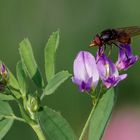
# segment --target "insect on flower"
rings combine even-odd
[[[99,34],[97,34],[90,45],[91,47],[96,46],[102,47],[103,46],[110,45],[112,48],[112,45],[114,45],[118,47],[120,47],[119,44],[130,44],[131,42],[131,37],[135,36],[140,35],[140,26],[133,26],[131,27],[118,28],[114,29],[108,29],[103,31]]]

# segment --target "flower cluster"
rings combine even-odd
[[[81,92],[85,92],[84,91],[88,92],[95,89],[100,79],[105,87],[108,88],[115,87],[119,82],[127,77],[127,74],[121,74],[120,76],[119,71],[122,70],[120,71],[124,70],[124,71],[131,67],[138,59],[138,56],[133,55],[132,52],[131,46],[128,44],[120,44],[119,46],[118,59],[116,63],[113,63],[111,59],[107,57],[105,53],[104,52],[104,46],[99,48],[99,49],[97,52],[96,58],[90,53],[86,51],[80,51],[74,61],[73,72],[74,70],[74,75],[72,78],[73,83],[77,84],[78,85]]]
[[[2,62],[0,65],[0,91],[3,91],[4,90],[6,85],[7,85],[9,79],[9,75],[6,67]]]

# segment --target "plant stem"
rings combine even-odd
[[[81,134],[79,138],[79,140],[82,140],[84,138],[85,134],[90,122],[92,116],[99,101],[102,91],[102,86],[101,84],[100,89],[98,95],[96,99],[93,98],[93,107],[87,120]]]
[[[39,124],[35,124],[37,125],[31,125],[31,126],[35,132],[38,137],[39,140],[46,140],[46,139],[41,129]]]
[[[96,105],[95,103],[94,105],[87,120],[81,134],[79,140],[82,140],[89,125],[90,120],[92,115],[94,112]]]
[[[43,99],[45,95],[43,93],[40,98],[40,100],[44,100]]]
[[[22,118],[18,117],[13,114],[11,115],[1,115],[2,118],[9,119],[17,120],[25,123],[27,122]]]
[[[36,121],[32,120],[25,110],[23,106],[20,102],[15,96],[13,93],[12,95],[15,99],[20,109],[21,114],[24,119],[18,117],[14,115],[8,116],[3,116],[5,117],[17,120],[28,123],[32,128],[36,134],[39,140],[46,140],[46,137],[44,135],[40,126]],[[23,95],[23,99],[25,102],[26,99]],[[9,89],[8,87],[9,91],[11,91],[10,88]],[[19,90],[18,92],[20,92]]]
[[[44,88],[43,91],[43,92],[41,96],[40,95],[40,100],[44,100],[43,99],[45,95],[44,92]]]

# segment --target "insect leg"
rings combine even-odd
[[[104,52],[106,49],[106,44],[104,44]]]
[[[129,58],[127,54],[126,49],[122,47],[115,43],[113,43],[114,45],[123,50],[124,50],[125,54],[127,58],[128,60]]]
[[[106,46],[104,45],[99,47],[99,51],[98,51],[100,56],[102,56],[102,55],[104,52],[106,48]]]
[[[109,57],[112,51],[113,46],[111,45],[110,44],[110,49],[108,53],[108,55]]]
[[[106,48],[106,47],[105,43],[104,45],[100,46],[98,51],[98,55],[96,56],[98,56],[96,62],[97,64],[100,58],[101,56],[102,58],[102,54],[103,55]]]

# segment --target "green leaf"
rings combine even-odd
[[[92,115],[89,127],[89,135],[88,140],[100,140],[104,132],[104,130],[110,117],[113,107],[115,103],[114,97],[115,97],[114,89],[109,89],[103,96],[100,100],[96,108],[95,109],[94,113]]]
[[[3,100],[7,101],[12,100],[16,100],[12,97],[14,96],[9,95],[5,95],[5,93],[0,93],[0,100]]]
[[[11,87],[9,87],[10,89],[10,92],[9,89],[7,89],[3,92],[0,92],[0,100],[10,101],[11,100],[15,100],[15,98],[11,95],[14,94],[14,96],[18,99],[22,96],[18,93],[20,92],[14,91],[16,90],[11,89]],[[12,92],[12,93],[11,94],[11,92]]]
[[[21,90],[22,93],[26,94],[27,89],[26,82],[26,76],[22,66],[22,64],[20,60],[17,64],[16,69],[18,81],[20,86]]]
[[[1,116],[6,115],[12,115],[13,113],[13,112],[10,106],[7,102],[1,101],[0,102],[0,116],[3,115]]]
[[[42,129],[46,136],[47,140],[76,140],[76,137],[73,131],[67,121],[58,113],[51,109],[47,107],[44,107],[43,111],[40,111],[38,115],[39,122]]]
[[[31,44],[28,39],[24,39],[20,44],[20,46],[19,50],[22,62],[25,67],[27,72],[29,76],[35,83],[39,88],[42,88],[43,86],[43,80],[40,72],[34,57],[32,49]]]
[[[46,77],[48,81],[54,76],[55,72],[55,53],[58,47],[59,43],[59,37],[60,39],[59,35],[59,31],[55,31],[57,32],[53,32],[48,41],[45,47],[44,53],[45,59],[45,69]]]
[[[17,99],[21,97],[20,93],[18,91],[17,93],[18,89],[20,92],[20,88],[18,82],[10,70],[8,69],[10,79],[9,80],[9,84],[13,89],[10,88],[12,93],[16,96]],[[15,91],[16,89],[17,91]],[[14,91],[14,89],[15,89],[15,90]]]
[[[11,119],[6,119],[2,118],[5,116],[9,116],[13,114],[13,112],[10,106],[7,102],[1,101],[0,102],[0,119],[1,117],[0,124],[0,139],[2,139],[6,134],[11,127],[13,122],[13,120]]]
[[[51,79],[50,80],[48,83],[48,84],[44,90],[44,94],[43,92],[44,95],[49,95],[53,93],[54,93],[54,92],[62,83],[68,79],[71,75],[68,71],[62,71],[58,73]]]
[[[13,123],[13,120],[11,119],[3,119],[5,120],[1,120],[0,123],[0,140],[5,136],[11,127]]]
[[[10,79],[9,80],[9,85],[18,90],[19,89],[20,89],[18,82],[10,70],[8,69]]]

